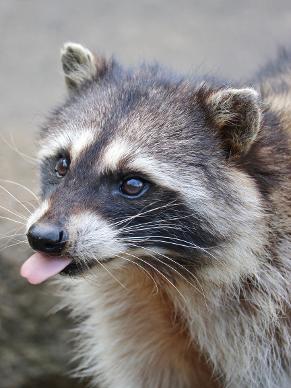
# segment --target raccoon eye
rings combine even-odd
[[[69,161],[67,158],[61,157],[57,162],[55,168],[56,176],[59,178],[61,178],[65,176],[68,170],[70,162]]]
[[[123,181],[120,187],[120,191],[123,195],[131,197],[137,197],[144,193],[146,187],[146,183],[143,179],[139,178],[133,178],[133,177],[127,179]]]

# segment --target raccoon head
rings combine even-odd
[[[192,273],[226,264],[240,272],[247,271],[253,263],[247,254],[254,249],[252,234],[261,217],[259,195],[254,181],[240,166],[240,159],[248,153],[260,129],[261,117],[260,97],[252,87],[239,89],[215,85],[209,81],[190,81],[174,76],[158,66],[141,66],[137,69],[125,70],[114,61],[98,57],[80,45],[68,43],[64,46],[61,56],[69,97],[65,103],[51,114],[41,131],[39,152],[41,183],[41,205],[28,222],[27,233],[30,246],[38,252],[23,265],[22,274],[33,283],[38,283],[59,272],[75,275],[110,266],[124,266],[133,261],[151,271]],[[235,254],[238,244],[244,247],[245,260],[237,260]]]

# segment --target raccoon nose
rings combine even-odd
[[[64,248],[68,239],[67,232],[58,225],[41,223],[37,223],[32,225],[28,231],[27,235],[28,241],[30,245],[34,250],[39,251],[53,255],[60,255]]]

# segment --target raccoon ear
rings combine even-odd
[[[240,89],[228,88],[226,89],[222,89],[209,94],[207,98],[207,104],[210,114],[211,119],[215,126],[218,130],[219,134],[223,141],[225,148],[229,155],[240,154],[246,153],[255,139],[259,131],[261,122],[261,105],[259,95],[253,88],[244,88]]]
[[[76,90],[84,83],[100,77],[105,73],[108,67],[108,64],[105,58],[101,57],[97,57],[93,55],[91,51],[79,44],[70,42],[65,44],[61,50],[61,60],[66,82],[67,87],[70,92],[74,92]]]

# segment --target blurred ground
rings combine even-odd
[[[291,47],[291,0],[247,0],[240,2],[229,0],[179,0],[118,1],[106,0],[66,0],[60,1],[0,0],[0,9],[0,178],[16,181],[37,191],[35,166],[31,158],[19,155],[23,153],[33,156],[35,152],[34,139],[37,127],[46,111],[59,101],[65,93],[59,61],[59,49],[63,42],[70,40],[79,42],[108,55],[115,54],[124,64],[154,59],[181,71],[212,71],[223,76],[237,79],[249,76],[260,64],[273,57],[278,46]],[[2,234],[20,233],[24,229],[22,224],[0,218],[0,353],[0,388],[73,387],[78,384],[66,378],[70,348],[68,344],[70,323],[65,313],[47,315],[56,301],[49,286],[34,287],[28,285],[18,275],[20,263],[29,255],[29,251],[20,234],[10,241]],[[13,198],[0,188],[0,217],[8,217],[22,223],[26,220],[4,210],[3,206],[26,216],[29,212]],[[0,181],[0,185],[5,186],[29,209],[35,203],[31,194],[11,183]],[[5,246],[20,243],[5,250]]]

